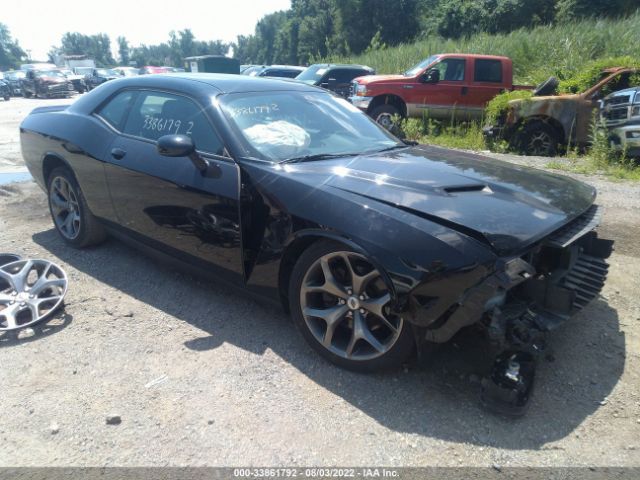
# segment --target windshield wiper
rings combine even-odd
[[[386,152],[398,149],[402,149],[406,148],[411,145],[405,144],[401,144],[403,145],[396,145],[380,150],[375,151],[374,153],[379,153]]]
[[[294,163],[311,161],[345,157],[359,155],[359,153],[336,153],[334,154],[319,154],[288,158],[277,163],[281,164]]]

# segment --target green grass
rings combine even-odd
[[[640,36],[640,12],[625,19],[595,19],[561,25],[543,26],[528,30],[524,29],[501,35],[479,34],[456,40],[445,39],[438,37],[425,38],[414,43],[370,51],[357,56],[343,57],[330,57],[324,60],[335,62],[349,62],[365,64],[374,68],[380,73],[397,73],[402,72],[429,55],[439,53],[476,53],[502,55],[512,58],[514,62],[514,74],[516,83],[529,84],[536,84],[545,80],[550,76],[580,71],[586,61],[607,57],[638,56],[638,40]]]

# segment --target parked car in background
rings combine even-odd
[[[556,95],[558,81],[552,78],[540,86],[530,99],[510,101],[508,110],[495,124],[485,128],[485,135],[490,138],[504,139],[510,143],[512,147],[526,155],[553,156],[569,144],[583,149],[590,144],[594,119],[597,114],[600,100],[611,93],[631,87],[630,80],[637,70],[628,68],[611,68],[603,71],[598,82],[582,93]]]
[[[140,74],[140,69],[133,67],[129,67],[124,66],[120,67],[115,67],[111,70],[119,75],[123,77],[136,76]]]
[[[73,95],[75,90],[72,83],[59,69],[41,70],[30,69],[26,71],[25,77],[21,81],[21,88],[23,95],[28,98],[33,97],[51,98],[56,97],[69,97]]]
[[[4,81],[9,85],[12,96],[17,96],[22,95],[21,84],[21,80],[26,76],[25,71],[21,70],[14,70],[10,71],[4,72]]]
[[[359,78],[354,81],[350,99],[353,104],[367,113],[379,123],[388,128],[393,127],[393,116],[421,118],[427,114],[430,118],[453,120],[480,119],[488,102],[501,92],[517,89],[527,89],[531,87],[513,85],[513,73],[512,60],[506,57],[469,54],[440,54],[431,56],[399,75],[378,75]]]
[[[375,75],[375,70],[367,66],[348,64],[313,64],[306,69],[295,78],[308,84],[318,86],[334,92],[346,98],[349,96],[351,89],[351,84],[354,79],[360,77]]]
[[[240,72],[241,74],[245,72],[248,69],[252,67],[256,67],[260,65],[248,64],[242,64],[244,65],[240,65]]]
[[[183,59],[185,68],[187,72],[196,73],[213,73],[236,74],[240,74],[240,63],[237,59],[221,55],[201,55],[197,56],[187,57]]]
[[[11,89],[9,84],[3,79],[2,80],[2,75],[0,72],[0,97],[2,97],[5,101],[9,101],[11,97]]]
[[[121,77],[116,71],[109,69],[100,68],[96,69],[92,69],[91,74],[85,76],[85,81],[89,90],[90,90],[110,80],[116,79]]]
[[[170,67],[158,66],[145,66],[141,68],[140,68],[139,72],[141,75],[150,74],[154,74],[169,73],[170,71]]]
[[[625,152],[627,156],[635,158],[640,157],[640,86],[619,91],[611,94],[604,98],[601,104],[600,113],[601,125],[607,128],[609,132],[609,140],[612,147],[616,150]]]
[[[60,71],[66,76],[68,80],[72,82],[74,89],[79,93],[83,93],[87,90],[87,86],[85,80],[85,76],[74,73],[71,69],[67,68],[60,68]]]
[[[271,65],[269,66],[254,66],[247,69],[241,74],[245,75],[259,77],[291,78],[295,78],[306,69],[304,67],[284,65]]]

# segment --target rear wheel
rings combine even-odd
[[[4,98],[5,101],[9,101],[11,97],[9,96],[11,95],[5,95]]]
[[[414,343],[410,326],[404,319],[390,309],[391,297],[389,290],[380,273],[366,257],[337,242],[322,241],[313,245],[301,255],[292,273],[289,292],[290,306],[294,322],[306,340],[320,355],[339,366],[361,372],[370,372],[399,366],[413,351]]]
[[[57,167],[50,173],[48,180],[48,196],[50,212],[55,226],[61,237],[70,245],[77,248],[81,248],[100,243],[105,239],[106,235],[103,227],[93,215],[89,209],[83,194],[71,170],[66,167]]]

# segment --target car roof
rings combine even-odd
[[[287,90],[306,91],[317,91],[317,88],[295,80],[291,79],[270,78],[231,74],[199,73],[179,72],[181,73],[174,73],[155,75],[146,81],[151,81],[155,80],[159,82],[165,80],[173,82],[177,79],[192,82],[197,82],[206,84],[216,89],[221,93],[232,93]],[[145,82],[145,76],[141,78],[135,77],[130,79],[131,82]]]
[[[318,64],[314,64],[310,66],[317,66],[325,68],[359,68],[367,70],[372,70],[374,69],[370,67],[365,65],[357,64],[336,64],[324,63],[320,63]]]

